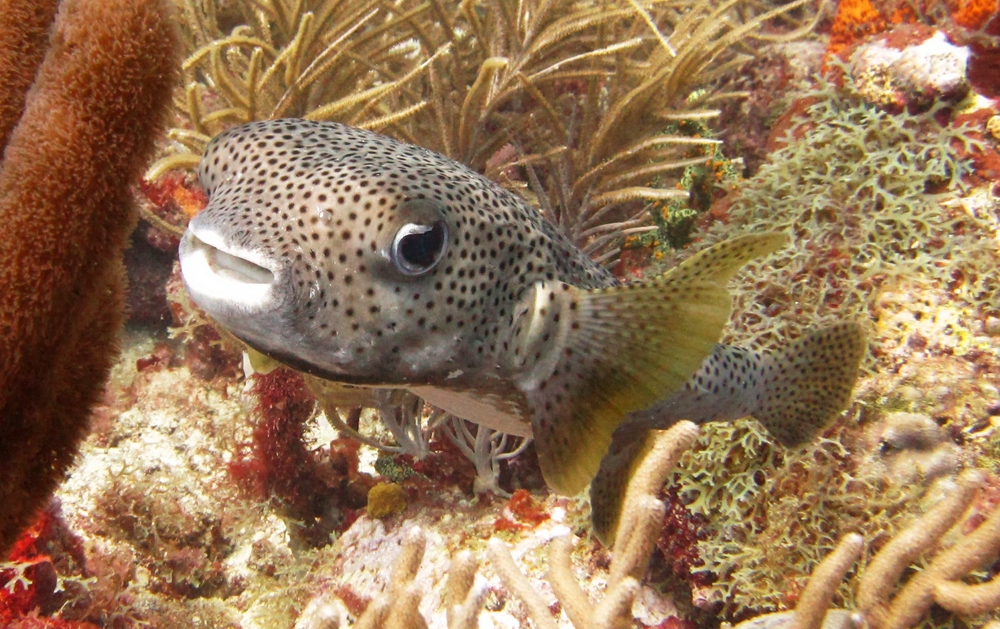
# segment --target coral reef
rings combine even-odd
[[[996,563],[990,564],[1000,490],[1000,335],[996,241],[998,231],[996,106],[976,96],[997,79],[989,72],[990,4],[842,0],[836,15],[810,5],[692,0],[661,2],[367,2],[351,6],[335,0],[183,1],[186,88],[174,92],[177,118],[159,164],[141,186],[147,245],[169,253],[177,232],[203,204],[188,168],[209,136],[242,121],[279,112],[355,122],[450,153],[535,201],[595,255],[611,262],[626,237],[639,236],[624,275],[638,277],[686,255],[673,250],[690,235],[702,247],[737,232],[787,229],[792,246],[735,282],[736,316],[727,338],[743,345],[776,349],[806,328],[851,317],[863,320],[874,343],[855,405],[815,442],[795,451],[782,449],[753,420],[706,426],[678,463],[648,476],[612,550],[592,537],[587,502],[548,494],[542,485],[532,447],[435,412],[413,396],[325,388],[249,354],[239,370],[239,345],[216,331],[187,301],[176,273],[167,281],[173,340],[126,337],[126,353],[96,411],[94,431],[58,500],[18,541],[10,562],[0,565],[0,623],[38,627],[401,627],[626,626],[645,629],[707,629],[773,610],[797,610],[752,618],[751,627],[777,627],[796,615],[795,627],[854,627],[861,616],[862,582],[885,556],[897,556],[864,619],[884,623],[898,606],[920,611],[913,625],[936,629],[978,626],[995,611]],[[933,71],[903,90],[889,90],[881,109],[860,92],[878,83],[851,65],[851,53],[867,46],[914,47],[936,29],[958,50],[969,49],[965,101],[921,94]],[[954,471],[973,465],[983,470],[964,515],[902,562],[896,549],[955,493]],[[826,61],[835,79],[817,80],[831,25],[846,45]],[[794,44],[784,41],[811,29],[818,19],[820,35]],[[749,73],[731,72],[767,44]],[[648,231],[666,209],[669,233]]]
[[[970,89],[966,73],[970,50],[966,47],[956,46],[948,42],[943,31],[933,31],[920,35],[922,40],[901,45],[892,39],[903,39],[899,31],[916,29],[913,27],[901,27],[892,31],[884,38],[878,38],[858,46],[852,54],[852,79],[860,94],[867,102],[875,104],[886,110],[898,112],[904,109],[916,113],[944,103],[960,101]]]
[[[885,28],[885,22],[871,0],[840,0],[831,28],[827,49],[828,54],[838,54],[860,39],[872,34],[880,32]]]
[[[974,616],[1000,608],[1000,589],[996,580],[970,586],[961,580],[974,570],[992,563],[1000,553],[1000,508],[994,508],[991,514],[970,533],[938,553],[889,600],[889,595],[905,569],[942,538],[945,533],[960,519],[972,502],[976,490],[984,481],[978,470],[967,470],[960,475],[952,492],[882,548],[865,570],[858,587],[858,608],[873,629],[906,629],[914,626],[934,602],[959,615]]]
[[[415,3],[395,3],[390,7],[371,0],[353,4],[323,0],[248,2],[234,2],[222,7],[212,0],[185,3],[181,21],[187,58],[183,62],[185,89],[176,106],[186,116],[186,126],[173,129],[170,136],[183,148],[155,166],[148,177],[153,180],[165,169],[194,166],[210,138],[228,128],[252,120],[295,116],[316,119],[334,119],[376,129],[401,116],[398,111],[388,116],[381,104],[383,95],[404,88],[409,78],[413,55],[405,43],[411,22],[429,12],[429,6]]]
[[[258,418],[251,443],[230,465],[230,471],[251,494],[258,499],[271,502],[279,514],[288,519],[291,533],[298,542],[314,546],[327,544],[332,529],[344,518],[337,500],[346,479],[330,473],[321,473],[318,463],[307,450],[304,440],[305,425],[313,413],[315,402],[301,375],[286,369],[277,369],[265,375],[254,375],[250,393],[256,397]]]
[[[66,472],[87,429],[91,409],[98,400],[116,352],[116,337],[122,321],[122,253],[136,218],[128,190],[153,152],[157,132],[164,122],[175,73],[176,38],[168,7],[161,1],[117,2],[78,0],[64,3],[56,20],[50,46],[25,101],[24,112],[6,144],[0,180],[0,219],[8,236],[0,240],[0,477],[0,553],[5,553],[20,529],[29,523]],[[26,16],[9,12],[25,3],[5,3],[1,10],[6,32],[21,27],[25,42],[38,42],[39,20],[31,19],[15,26],[10,20]],[[51,2],[39,2],[37,15],[47,15]],[[23,80],[13,80],[4,90],[25,87]],[[32,71],[22,66],[21,77]],[[26,55],[25,64],[38,55]]]
[[[698,426],[682,420],[667,431],[654,431],[647,438],[649,451],[637,468],[626,489],[619,523],[609,528],[616,529],[607,587],[600,603],[594,607],[579,586],[573,573],[571,557],[572,541],[566,536],[557,538],[551,543],[547,578],[575,629],[603,628],[624,628],[632,625],[632,606],[639,589],[639,581],[645,573],[667,508],[657,497],[662,486],[683,451],[690,447],[698,434]],[[555,629],[548,608],[515,565],[506,546],[498,540],[490,540],[488,549],[494,567],[507,587],[516,593],[525,603],[537,627]]]

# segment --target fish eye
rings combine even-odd
[[[393,241],[391,251],[391,259],[397,269],[406,275],[417,276],[427,273],[441,260],[446,249],[448,238],[448,231],[446,223],[440,220],[428,225],[413,223],[408,223],[402,226],[396,234]]]

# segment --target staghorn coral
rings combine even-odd
[[[152,154],[157,131],[162,125],[175,74],[176,39],[167,6],[157,0],[135,2],[78,0],[64,3],[57,18],[48,51],[26,100],[25,111],[6,146],[0,179],[0,219],[8,236],[0,240],[0,491],[0,553],[4,551],[50,495],[71,463],[116,353],[116,335],[122,322],[122,252],[135,219],[128,189]],[[5,3],[0,14],[13,7]]]

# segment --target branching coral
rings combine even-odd
[[[785,452],[770,442],[764,431],[753,419],[730,424],[704,426],[701,440],[679,461],[678,491],[692,512],[706,518],[706,535],[697,544],[699,557],[706,563],[693,574],[714,581],[704,594],[723,603],[726,615],[750,609],[773,609],[794,604],[802,588],[794,574],[807,574],[836,544],[838,539],[849,530],[868,536],[894,533],[897,518],[911,506],[924,484],[894,485],[886,480],[880,469],[858,469],[853,436],[842,428],[823,436],[799,452]],[[844,585],[840,595],[850,597],[850,589]]]
[[[693,91],[739,66],[747,57],[737,53],[738,44],[752,37],[762,24],[805,4],[799,1],[741,18],[737,2],[695,2],[690,4],[622,2],[600,5],[560,0],[548,1],[462,4],[451,26],[437,30],[436,49],[448,49],[430,68],[429,107],[393,128],[412,141],[440,151],[533,196],[549,220],[562,228],[577,244],[599,259],[613,258],[624,235],[646,230],[652,221],[649,204],[688,195],[670,185],[685,167],[710,160],[716,141],[668,132],[669,121],[714,118],[713,102],[731,95]],[[513,173],[525,168],[525,180]]]
[[[553,541],[550,547],[548,579],[574,627],[581,629],[612,627],[630,627],[632,619],[631,608],[657,540],[666,506],[656,497],[681,453],[691,446],[698,434],[698,426],[683,420],[666,431],[652,431],[647,438],[648,450],[636,470],[625,492],[620,521],[609,526],[614,540],[608,585],[604,597],[595,607],[579,587],[573,574],[571,557],[572,543],[569,537],[562,537]],[[488,547],[493,566],[504,582],[526,605],[536,626],[544,629],[555,626],[547,606],[515,565],[505,544],[497,539],[492,539]]]
[[[470,422],[450,415],[441,426],[446,435],[455,445],[475,466],[477,475],[474,488],[475,493],[490,491],[497,493],[505,493],[499,487],[500,467],[502,461],[511,459],[522,453],[532,441],[527,438],[520,438],[497,431],[481,425],[475,426],[475,434],[470,429]],[[517,445],[511,446],[508,441]]]
[[[429,444],[431,433],[445,416],[439,412],[428,416],[425,412],[425,403],[418,397],[404,390],[374,389],[347,386],[308,376],[307,383],[317,397],[327,418],[335,428],[344,434],[382,452],[393,454],[407,454],[419,459],[427,456],[431,450]],[[383,442],[360,431],[358,422],[364,409],[373,409],[394,440],[395,444]],[[347,419],[341,415],[345,411]]]
[[[737,0],[650,3],[620,0],[600,5],[572,0],[477,2],[366,2],[354,5],[327,0],[235,2],[224,12],[205,0],[187,0],[184,23],[190,55],[184,64],[187,86],[177,105],[189,123],[172,131],[175,147],[148,173],[152,179],[168,168],[193,166],[209,138],[221,130],[252,119],[294,116],[333,120],[376,129],[445,154],[534,197],[548,217],[595,256],[614,257],[624,235],[651,228],[650,203],[688,196],[671,185],[685,167],[710,160],[716,141],[668,132],[668,122],[716,117],[713,103],[735,95],[694,90],[735,69],[747,59],[746,44],[766,22],[806,5],[810,0],[796,0],[773,9]],[[784,35],[792,38],[810,31],[811,22]]]
[[[27,99],[24,113],[6,146],[0,179],[0,220],[7,236],[0,240],[0,529],[0,552],[4,552],[19,530],[28,523],[65,473],[87,428],[90,410],[97,400],[116,353],[116,335],[122,322],[122,251],[135,220],[128,189],[152,153],[173,84],[177,41],[167,6],[162,1],[78,0],[63,4],[48,51]],[[13,3],[5,3],[0,11],[6,21]]]
[[[787,627],[791,629],[818,629],[836,613],[839,622],[852,626],[866,626],[875,629],[909,629],[916,626],[934,602],[957,615],[974,616],[1000,609],[1000,587],[996,578],[981,583],[969,584],[963,581],[973,571],[994,561],[1000,553],[1000,507],[996,506],[975,529],[935,555],[918,573],[914,574],[892,595],[905,570],[932,547],[941,544],[947,533],[962,518],[984,480],[981,471],[972,469],[959,474],[953,491],[899,533],[880,550],[864,570],[858,585],[857,598],[858,612],[852,614],[843,610],[828,611],[838,585],[861,553],[862,537],[854,533],[844,536],[833,552],[816,567],[790,619],[787,613],[771,614],[742,623],[737,627]]]
[[[970,586],[962,581],[969,573],[994,561],[1000,553],[1000,507],[995,508],[981,524],[948,548],[937,553],[919,573],[911,577],[890,600],[890,595],[905,569],[933,546],[940,543],[943,536],[962,516],[971,503],[984,478],[977,470],[969,470],[959,475],[955,490],[898,535],[881,550],[862,575],[858,591],[858,608],[874,629],[907,629],[914,626],[928,611],[933,602],[955,613],[970,616],[1000,608],[1000,579]]]
[[[408,531],[388,582],[383,593],[370,602],[365,610],[351,626],[355,629],[426,629],[427,623],[418,610],[423,590],[415,578],[424,554],[427,539],[420,528],[414,527]],[[446,589],[448,629],[473,629],[478,626],[478,618],[483,606],[485,591],[473,585],[478,564],[471,552],[463,551],[454,556],[449,569]],[[296,629],[336,629],[341,626],[341,617],[335,606],[323,597],[318,597],[309,604],[295,625]]]
[[[794,610],[790,612],[777,612],[756,617],[737,625],[737,629],[819,629],[823,627],[827,629],[850,629],[864,626],[862,616],[843,610],[829,610],[838,587],[859,557],[863,547],[863,538],[857,534],[848,534],[843,537],[833,551],[819,563],[813,571],[804,589]],[[729,629],[729,625],[723,624],[724,629]]]
[[[577,581],[572,562],[572,542],[570,536],[559,537],[550,544],[548,579],[573,625],[579,628],[632,627],[632,606],[659,534],[665,507],[656,497],[677,458],[697,437],[698,427],[683,420],[667,431],[653,431],[648,438],[645,458],[638,465],[623,504],[621,532],[615,543],[606,592],[601,602],[594,607]],[[382,593],[369,603],[353,626],[357,628],[380,627],[407,629],[423,629],[427,622],[418,609],[427,587],[415,579],[424,554],[426,539],[422,531],[415,527],[407,532],[391,575]],[[485,601],[486,589],[476,582],[477,562],[471,552],[464,550],[453,556],[448,572],[445,601],[448,629],[465,629],[479,626],[477,620]],[[524,602],[536,627],[554,629],[557,625],[546,604],[515,563],[505,542],[492,537],[486,547],[494,571],[509,590]],[[297,629],[340,626],[341,619],[331,598],[322,595],[309,603],[296,625]]]

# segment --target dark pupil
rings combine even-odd
[[[408,234],[399,241],[399,252],[401,256],[408,264],[421,269],[431,266],[436,260],[444,243],[444,229],[442,224],[438,222],[425,232]]]

